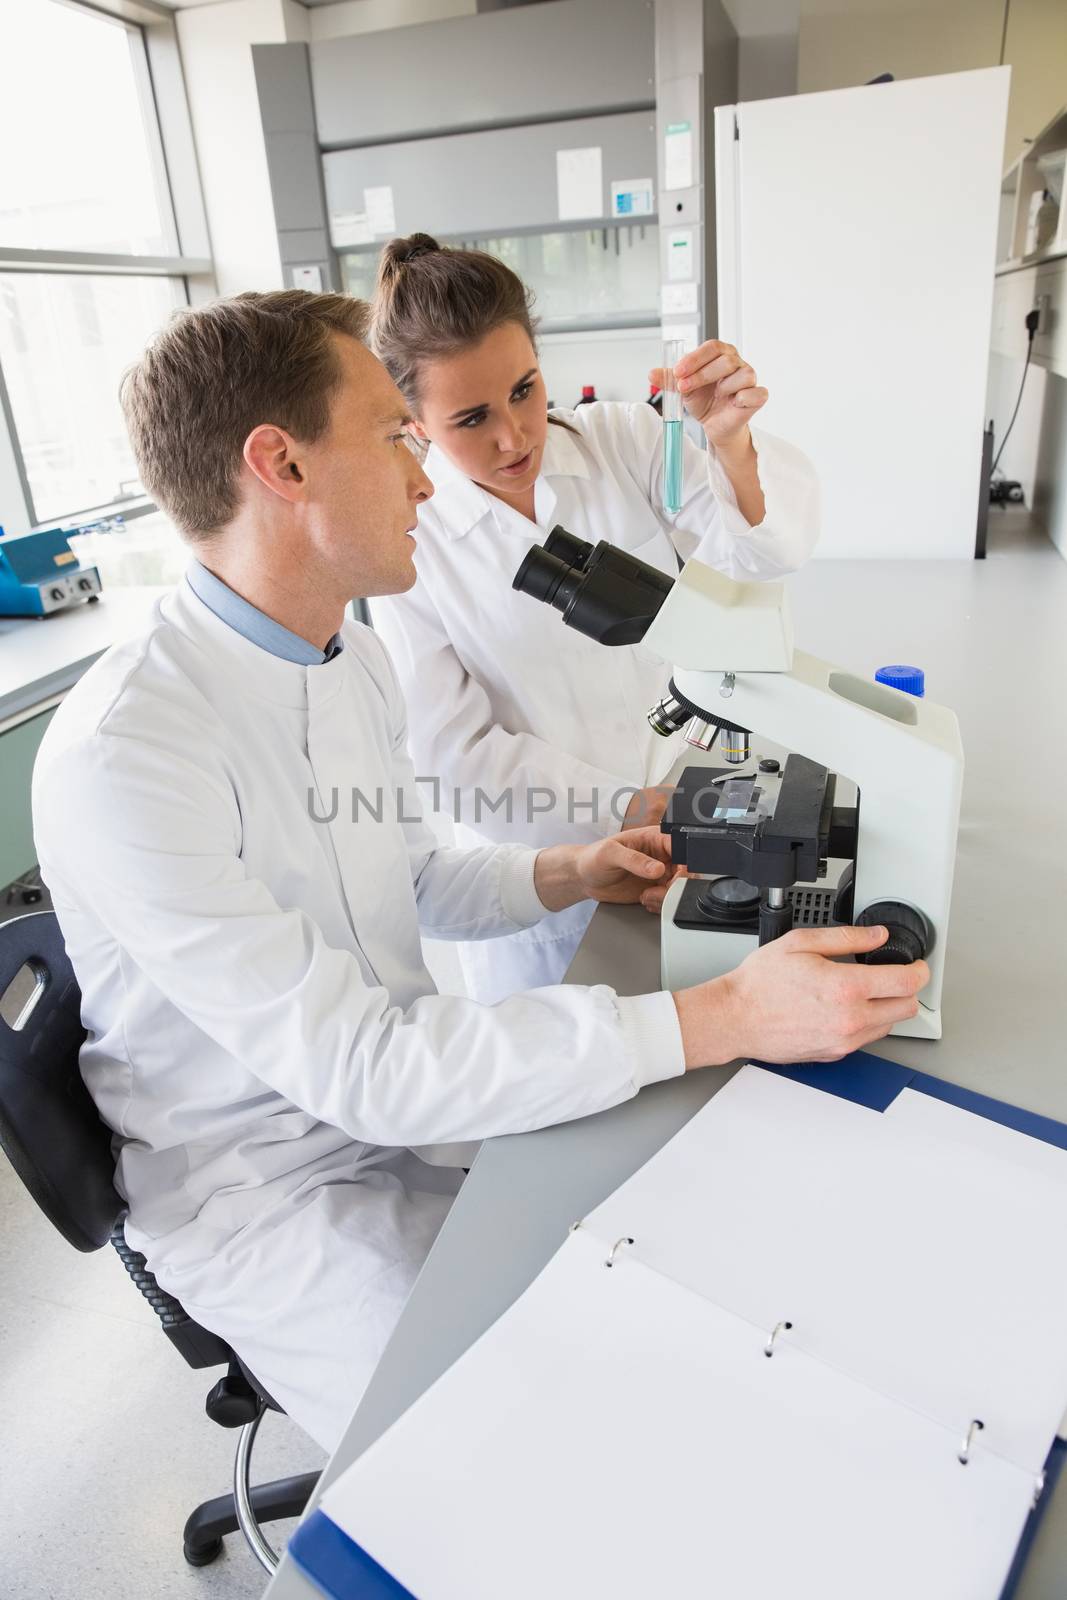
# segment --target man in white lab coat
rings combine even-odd
[[[644,1083],[748,1053],[771,1059],[838,1056],[913,1013],[926,968],[835,966],[824,956],[879,943],[871,929],[789,936],[730,976],[682,993],[620,998],[609,988],[552,987],[520,994],[492,1008],[436,992],[422,960],[420,933],[463,940],[512,932],[583,898],[633,900],[669,870],[655,829],[580,847],[440,849],[419,816],[400,694],[386,652],[371,630],[343,619],[350,599],[409,587],[417,505],[432,489],[405,442],[408,419],[394,383],[362,344],[363,307],[341,296],[251,295],[178,315],[125,381],[123,401],[145,484],[188,537],[198,558],[139,638],[111,649],[66,698],[44,739],[33,781],[38,853],[83,994],[85,1080],[115,1137],[118,1185],[128,1201],[127,1237],[190,1314],[231,1341],[275,1398],[327,1448],[333,1445],[371,1372],[462,1176],[426,1162],[410,1147],[524,1130],[594,1112],[633,1095]]]

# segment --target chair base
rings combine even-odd
[[[239,1526],[233,1493],[216,1497],[199,1505],[187,1520],[183,1533],[183,1550],[187,1563],[194,1566],[208,1565],[221,1553],[223,1536],[237,1531]],[[320,1473],[306,1473],[253,1487],[249,1493],[257,1522],[263,1523],[302,1514],[319,1478]]]

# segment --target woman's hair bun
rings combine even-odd
[[[386,245],[383,252],[383,261],[395,268],[409,263],[425,255],[439,252],[441,248],[433,237],[424,233],[416,233],[408,237],[395,238]]]

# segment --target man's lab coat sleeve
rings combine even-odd
[[[574,842],[590,842],[618,831],[631,795],[641,776],[604,770],[529,733],[510,731],[497,721],[485,690],[465,669],[424,586],[418,585],[405,595],[373,608],[374,626],[390,652],[406,700],[411,750],[424,794],[432,783],[440,785],[440,810],[492,840],[513,838],[515,822],[533,824],[526,836],[536,845],[550,845],[565,837]]]
[[[653,409],[646,404],[627,407],[636,465],[651,501],[666,526],[683,561],[695,557],[738,581],[775,578],[797,570],[810,557],[818,538],[820,523],[820,496],[817,476],[808,458],[798,448],[757,427],[751,429],[766,508],[762,523],[751,526],[738,508],[734,490],[713,448],[703,450],[686,436],[684,440],[682,506],[678,513],[671,515],[662,508],[663,428]]]
[[[328,945],[319,927],[299,909],[280,907],[264,883],[249,873],[238,855],[240,820],[234,797],[208,766],[137,740],[97,732],[62,751],[35,785],[35,820],[45,878],[73,887],[129,962],[189,1020],[288,1101],[360,1140],[391,1146],[478,1139],[580,1117],[623,1101],[643,1084],[683,1071],[682,1045],[673,1001],[668,993],[621,999],[608,987],[553,987],[518,995],[491,1008],[460,997],[429,995],[402,1010],[365,974],[353,952]]]

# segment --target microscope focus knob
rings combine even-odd
[[[899,902],[885,901],[871,904],[854,920],[857,926],[884,925],[888,930],[888,937],[884,944],[874,951],[857,955],[855,959],[863,964],[907,964],[926,957],[934,942],[933,929],[927,917],[917,909]]]

